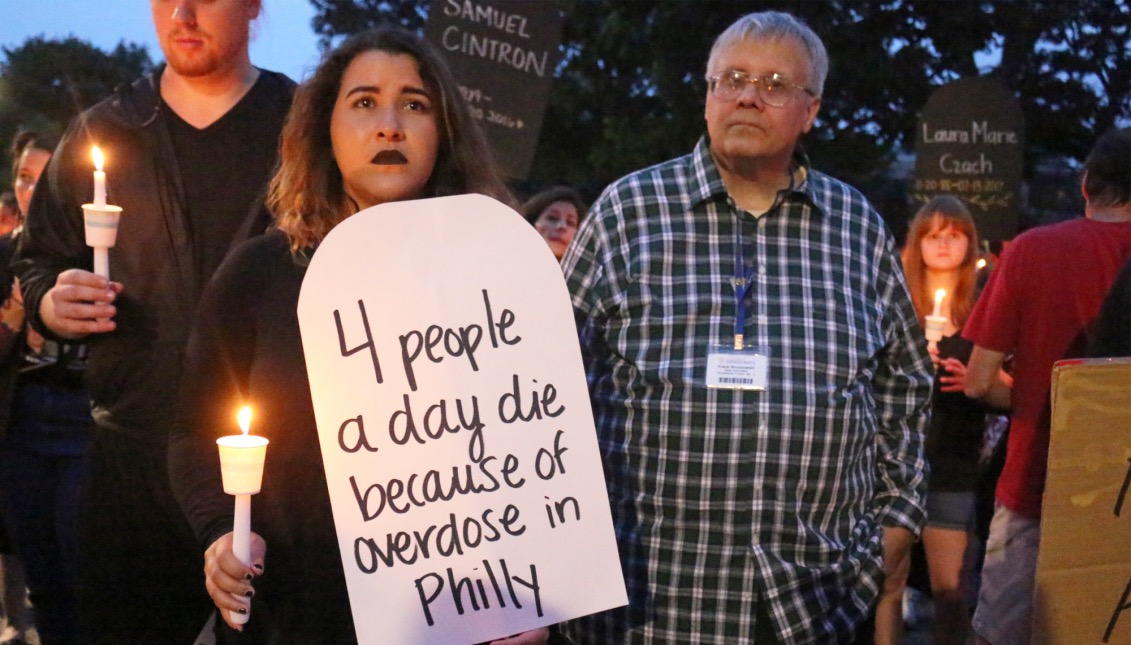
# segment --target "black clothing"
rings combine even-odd
[[[215,606],[204,588],[203,557],[168,487],[166,449],[97,427],[95,439],[89,454],[88,477],[83,495],[79,534],[78,613],[79,644],[117,645],[122,644],[194,643]]]
[[[297,317],[297,302],[306,266],[292,255],[284,234],[274,231],[242,245],[224,263],[204,295],[187,352],[177,419],[170,437],[169,465],[174,491],[202,544],[207,545],[232,529],[233,501],[222,492],[216,437],[237,433],[233,415],[243,400],[254,407],[253,432],[269,438],[262,491],[252,499],[252,530],[263,537],[267,546],[264,575],[254,582],[256,593],[242,643],[352,643],[355,636],[323,466]]]
[[[9,424],[16,378],[18,373],[18,355],[24,343],[24,334],[22,329],[10,329],[4,325],[0,325],[0,441],[5,437]],[[15,240],[10,233],[0,237],[0,303],[6,302],[12,293],[13,277],[9,265],[14,252]],[[0,553],[12,552],[7,547],[8,541],[3,535],[3,527],[0,523],[0,549]]]
[[[963,392],[941,392],[937,378],[932,398],[932,413],[925,444],[925,452],[930,468],[929,492],[961,492],[974,491],[977,487],[979,472],[979,460],[985,426],[986,408],[981,404],[966,397]],[[940,359],[955,358],[967,364],[974,345],[957,332],[953,335],[944,337],[938,344]],[[940,366],[938,372],[940,376],[945,373]]]
[[[264,230],[270,221],[260,198],[275,167],[279,136],[295,85],[283,75],[261,70],[253,87],[215,125],[235,120],[219,153],[235,146],[250,152],[234,170],[208,157],[218,151],[175,149],[168,127],[168,108],[159,95],[162,67],[84,112],[69,127],[34,194],[24,234],[20,238],[13,267],[20,278],[31,325],[51,336],[39,318],[39,304],[62,271],[74,267],[91,269],[92,252],[85,242],[81,205],[92,197],[91,144],[99,144],[106,156],[108,202],[123,208],[116,246],[109,251],[110,277],[124,286],[115,302],[117,330],[90,337],[86,382],[96,427],[88,488],[84,498],[78,595],[80,642],[115,643],[192,643],[213,608],[204,586],[202,553],[170,490],[166,459],[168,430],[172,423],[182,359],[199,297],[221,258],[214,252],[201,259],[198,248],[227,249]],[[240,220],[226,231],[196,225],[197,214],[214,212]],[[243,189],[209,193],[198,188],[202,182],[230,180]],[[245,203],[219,203],[237,197]],[[213,141],[183,143],[213,145]]]
[[[184,190],[188,222],[192,228],[192,239],[198,275],[211,276],[230,250],[230,244],[246,214],[246,205],[257,202],[264,190],[264,185],[246,181],[246,169],[253,168],[257,177],[262,173],[261,165],[275,157],[263,155],[263,150],[246,146],[241,132],[255,116],[260,107],[249,102],[240,104],[206,128],[196,129],[171,110],[161,111],[171,136]]]
[[[1088,357],[1131,357],[1131,260],[1122,269],[1115,279],[1106,297],[1093,327],[1087,353]]]
[[[215,266],[198,268],[195,241],[180,169],[162,113],[167,108],[159,98],[160,68],[84,112],[69,127],[33,196],[24,233],[20,238],[12,268],[20,278],[30,323],[47,337],[53,337],[39,319],[39,303],[62,271],[74,267],[91,269],[93,255],[85,240],[81,207],[93,194],[91,146],[97,143],[106,155],[108,201],[123,208],[116,246],[109,250],[111,278],[125,287],[115,303],[117,331],[86,339],[91,348],[86,380],[97,425],[163,446],[173,407],[179,368],[197,300]],[[228,114],[240,113],[239,146],[259,152],[238,170],[240,183],[255,187],[256,198],[261,195],[275,166],[279,133],[295,86],[286,76],[262,70],[255,85]],[[233,239],[222,242],[228,247],[266,229],[271,219],[259,201],[231,207],[244,217]],[[195,204],[194,212],[207,207]]]
[[[81,383],[85,367],[86,345],[48,341],[37,352],[30,349],[26,324],[14,330],[4,329],[5,346],[0,353],[0,502],[6,528],[25,567],[29,597],[34,606],[36,629],[43,645],[68,644],[75,642],[77,630],[75,593],[78,544],[80,498],[87,471],[87,454],[93,435],[89,401]],[[0,238],[0,280],[6,300],[11,295],[13,279],[8,266],[15,244],[15,234]]]

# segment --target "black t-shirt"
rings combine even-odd
[[[204,546],[231,529],[232,501],[223,491],[215,439],[232,431],[231,412],[238,401],[254,401],[257,428],[270,428],[270,448],[264,467],[262,490],[253,503],[253,530],[267,541],[266,574],[256,582],[251,618],[240,643],[355,643],[350,604],[322,460],[298,321],[297,302],[307,268],[290,253],[288,238],[276,230],[242,244],[227,258],[204,293],[185,359],[178,417],[168,442],[170,481],[191,525]]]
[[[979,470],[979,461],[985,425],[986,408],[982,404],[968,398],[961,392],[942,392],[937,379],[932,400],[932,415],[926,438],[925,451],[931,469],[929,483],[930,491],[972,491],[976,488]],[[974,345],[957,332],[953,335],[944,337],[938,344],[940,358],[955,358],[967,364]],[[945,372],[940,368],[937,375],[941,375]]]
[[[227,254],[237,229],[247,216],[249,203],[254,208],[263,208],[264,185],[262,179],[273,174],[274,156],[263,152],[278,149],[278,124],[261,117],[265,112],[276,109],[278,98],[283,91],[281,77],[261,72],[256,83],[238,103],[217,121],[202,129],[195,128],[170,109],[162,110],[172,141],[184,192],[185,205],[199,276],[211,276]]]

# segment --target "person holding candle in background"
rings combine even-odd
[[[0,644],[24,641],[27,634],[32,628],[31,611],[28,605],[28,592],[23,564],[15,552],[12,540],[0,522],[0,627]],[[4,236],[0,238],[0,246],[11,247],[11,233],[22,221],[21,210],[15,194],[11,191],[0,193],[0,230]],[[22,307],[14,304],[10,294],[4,302],[4,319],[13,321],[11,325],[0,325],[0,355],[5,355],[14,350],[19,340],[18,328],[22,323]],[[0,406],[5,417],[10,398],[11,374],[0,383]],[[13,142],[13,159],[18,160],[19,136]],[[18,311],[19,320],[14,320],[8,316],[11,311]],[[9,249],[8,256],[0,259],[5,271],[10,254]],[[0,422],[0,433],[6,427],[7,421]]]
[[[131,643],[192,643],[213,609],[203,587],[201,551],[169,488],[166,454],[183,354],[198,299],[214,270],[235,243],[262,232],[270,220],[261,200],[276,161],[278,138],[295,85],[285,76],[253,67],[248,55],[249,25],[260,13],[260,0],[150,0],[151,15],[167,63],[83,113],[71,124],[34,195],[13,265],[21,282],[30,325],[54,339],[84,339],[90,348],[86,377],[96,428],[83,513],[78,589],[80,642]],[[93,272],[93,253],[84,236],[83,205],[97,201],[95,185],[105,186],[107,204],[123,208],[115,246],[108,253],[111,282]],[[91,150],[96,144],[104,155],[103,174],[96,175]]]
[[[83,344],[50,341],[26,326],[21,287],[7,268],[20,230],[0,239],[0,280],[8,294],[0,314],[5,334],[14,340],[0,365],[6,432],[0,444],[0,506],[17,551],[25,564],[38,635],[44,645],[76,642],[75,581],[78,545],[79,499],[86,473],[87,458],[92,436],[89,400],[82,385],[87,349]],[[21,132],[14,142],[16,193],[21,209],[28,209],[36,185],[59,139],[55,135]]]
[[[356,638],[323,468],[296,311],[299,293],[307,265],[318,244],[335,225],[360,210],[387,202],[475,192],[510,201],[483,137],[463,101],[449,69],[432,46],[406,30],[388,27],[352,36],[327,55],[311,78],[300,86],[282,136],[280,168],[272,179],[269,200],[277,229],[238,248],[221,268],[205,293],[187,354],[179,408],[168,451],[175,494],[206,549],[207,589],[228,625],[243,631],[242,643],[351,643]],[[233,503],[223,491],[215,439],[232,432],[234,411],[246,403],[255,409],[254,433],[270,439],[261,491],[254,499],[250,567],[233,554]],[[543,642],[548,632],[544,628],[501,641],[514,644]],[[231,621],[230,612],[251,612],[246,627]]]
[[[0,501],[4,522],[0,529],[0,620],[6,624],[0,632],[0,644],[29,642],[33,631],[47,644],[57,642],[58,611],[66,606],[54,591],[66,591],[66,584],[59,577],[43,576],[45,572],[60,566],[55,537],[55,481],[43,466],[52,459],[38,460],[39,454],[28,454],[35,467],[13,456],[40,437],[36,420],[48,418],[66,419],[69,408],[64,400],[57,417],[49,404],[28,393],[32,388],[18,388],[18,370],[47,361],[55,362],[61,353],[59,344],[45,350],[43,337],[27,329],[18,281],[13,279],[8,267],[20,227],[34,189],[57,142],[57,136],[26,131],[16,132],[11,145],[13,192],[3,194],[4,217],[0,219],[0,287],[3,305],[0,309]],[[68,511],[77,507],[73,497],[77,489],[60,486],[58,492],[71,495],[59,498],[60,535],[67,532]],[[36,611],[46,628],[41,631],[35,629],[28,601],[35,594]],[[28,536],[26,529],[33,526],[47,529],[45,534]],[[65,371],[47,371],[53,376],[66,377]],[[78,433],[87,434],[85,424],[79,422]],[[23,561],[30,556],[32,563],[27,568]],[[20,502],[20,508],[13,508],[11,501]],[[39,443],[37,447],[49,448],[50,444]],[[45,497],[53,501],[42,506]]]
[[[973,345],[959,334],[976,300],[977,267],[979,239],[973,218],[961,200],[951,195],[940,195],[923,204],[912,220],[901,257],[916,312],[926,329],[932,316],[940,321],[937,338],[929,343],[929,350],[937,368],[937,382],[932,397],[932,414],[924,448],[931,471],[926,499],[927,523],[922,535],[935,611],[932,643],[964,645],[969,620],[962,580],[963,565],[974,515],[986,406],[967,398],[964,393],[965,365]],[[897,621],[901,624],[903,587],[886,587],[877,614],[877,630],[898,631]],[[1002,372],[988,402],[1001,410],[1009,407],[1009,379]]]
[[[967,367],[965,394],[977,399],[990,391],[1006,355],[1012,354],[1014,385],[1011,400],[1011,420],[1004,468],[998,481],[978,603],[971,625],[979,643],[995,645],[1029,643],[1040,523],[1050,437],[1050,395],[1052,367],[1057,360],[1084,356],[1087,334],[1116,275],[1131,256],[1131,128],[1110,130],[1097,141],[1084,162],[1081,190],[1085,200],[1085,217],[1032,229],[1017,237],[1005,250],[961,334],[975,344]]]

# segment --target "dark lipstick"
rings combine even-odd
[[[387,149],[381,151],[375,155],[371,161],[372,164],[385,165],[403,165],[408,163],[407,159],[400,151],[392,149]]]

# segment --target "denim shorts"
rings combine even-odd
[[[928,491],[926,498],[927,525],[932,528],[949,529],[969,531],[973,529],[973,523],[975,512],[976,497],[974,491],[964,492],[952,492],[944,491],[936,492]]]

